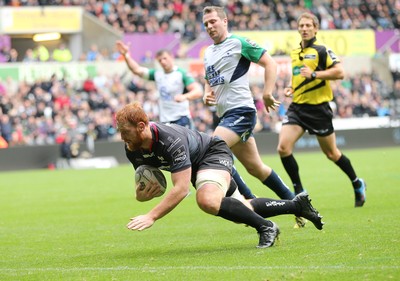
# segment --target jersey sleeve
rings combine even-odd
[[[146,78],[151,81],[155,81],[155,74],[156,70],[154,69],[149,69],[147,75],[145,75],[145,79]]]
[[[182,76],[182,80],[185,87],[186,87],[194,82],[195,82],[195,80],[191,74],[187,71],[186,70],[179,67],[178,70],[181,74]]]
[[[247,38],[235,36],[241,41],[242,47],[241,54],[250,61],[256,63],[260,60],[261,56],[266,52],[266,50],[253,41]]]
[[[329,68],[336,64],[336,63],[340,63],[340,59],[337,56],[331,49],[327,47],[327,60],[326,64],[327,68]]]

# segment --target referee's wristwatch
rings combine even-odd
[[[316,72],[315,71],[311,73],[311,80],[315,80],[317,75],[316,76]]]

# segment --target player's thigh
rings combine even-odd
[[[221,126],[217,126],[217,127],[212,135],[217,136],[225,141],[228,145],[230,147],[234,146],[234,145],[240,141],[240,137],[238,134],[231,130],[225,127]]]
[[[304,130],[301,126],[292,124],[284,125],[282,126],[279,134],[278,151],[281,153],[287,152],[290,154],[294,146],[298,139],[304,134]]]
[[[334,161],[336,161],[340,158],[341,154],[339,149],[337,148],[336,141],[336,137],[335,133],[333,133],[327,136],[317,136],[317,139],[319,143],[321,149],[326,156],[330,159]]]
[[[244,165],[246,169],[251,175],[255,176],[260,179],[264,179],[271,173],[271,168],[264,164],[259,154],[256,142],[254,137],[250,137],[246,142],[239,142],[231,148],[234,154],[240,162]]]

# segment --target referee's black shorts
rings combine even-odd
[[[328,102],[316,105],[291,103],[282,122],[282,125],[297,125],[301,126],[304,130],[310,132],[308,133],[312,135],[323,136],[327,136],[333,133],[334,131],[332,120],[333,118],[333,113],[331,108]]]

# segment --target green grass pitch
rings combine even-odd
[[[151,228],[141,232],[128,231],[125,227],[131,217],[144,213],[157,203],[159,199],[144,203],[135,202],[133,189],[134,172],[130,165],[104,170],[77,170],[0,172],[0,280],[201,280],[362,280],[400,280],[400,147],[383,148],[343,151],[351,160],[359,176],[367,181],[367,202],[363,208],[354,208],[353,192],[348,178],[320,152],[296,153],[303,182],[309,193],[314,205],[322,214],[326,223],[323,231],[317,231],[310,222],[302,229],[294,229],[294,216],[288,215],[271,218],[282,228],[279,242],[270,249],[255,249],[258,239],[255,230],[205,214],[196,206],[194,191],[171,213],[154,224]],[[241,165],[237,163],[241,175],[259,197],[275,197],[272,192],[246,173]],[[264,155],[263,159],[289,184],[288,178],[277,155]]]

